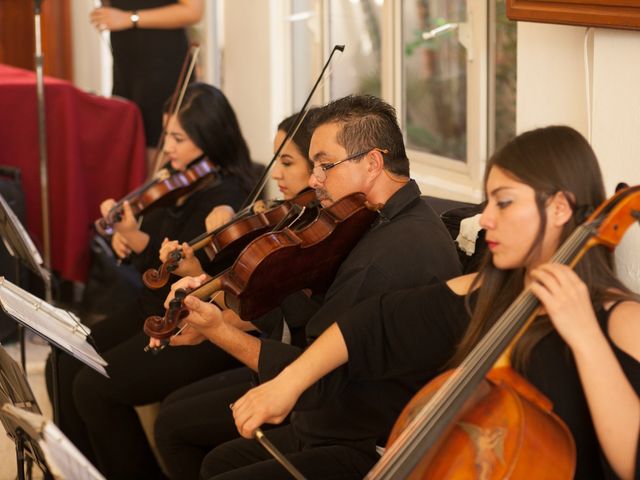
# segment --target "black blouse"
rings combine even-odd
[[[190,241],[205,231],[205,219],[212,209],[219,205],[229,205],[236,210],[240,208],[248,192],[240,186],[238,178],[222,175],[220,179],[207,187],[197,191],[190,195],[183,204],[157,208],[144,215],[140,230],[149,235],[149,242],[143,251],[132,256],[132,263],[135,268],[142,273],[149,268],[156,268],[160,266],[159,253],[160,246],[165,237],[171,240],[176,240],[181,243]],[[139,298],[140,306],[145,315],[157,314],[163,310],[163,303],[170,289],[170,285],[179,278],[172,276],[168,284],[163,288],[156,290],[144,289]],[[215,262],[211,263],[202,249],[195,254],[207,272],[214,275],[228,266]]]
[[[185,56],[188,46],[187,34],[185,28],[171,29],[154,29],[137,28],[111,32],[110,36],[114,57],[114,62],[119,63],[131,64],[136,63],[139,68],[146,66],[151,68],[166,64],[172,64],[177,61],[179,66]],[[112,7],[127,11],[142,10],[176,4],[176,0],[111,0]]]

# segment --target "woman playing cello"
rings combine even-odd
[[[140,227],[132,216],[130,207],[125,203],[122,221],[114,225],[115,233],[112,246],[121,258],[132,252],[132,262],[140,272],[156,263],[156,256],[162,240],[167,235],[185,240],[193,237],[201,230],[204,219],[214,206],[224,204],[239,206],[246,196],[252,184],[249,152],[233,110],[223,93],[215,87],[204,84],[192,84],[187,89],[181,108],[170,118],[163,148],[171,168],[181,171],[204,156],[220,170],[217,179],[171,205],[160,207],[146,214]],[[125,389],[127,394],[118,400],[124,412],[121,416],[97,414],[98,419],[91,414],[81,420],[76,407],[82,404],[73,397],[73,386],[81,365],[73,359],[62,355],[60,361],[61,425],[64,432],[88,457],[97,458],[97,464],[103,471],[129,467],[126,461],[111,462],[105,459],[101,443],[109,438],[106,430],[92,432],[99,440],[90,439],[87,430],[88,422],[118,417],[132,437],[142,432],[140,426],[130,405],[137,404],[139,395],[162,398],[167,392],[153,392],[145,388],[141,382],[134,388]],[[146,316],[161,310],[165,291],[153,292],[144,290],[131,302],[120,304],[114,298],[113,311],[93,329],[92,335],[100,352],[109,359],[109,384],[100,384],[105,395],[112,392],[116,385],[134,371],[133,365],[143,366],[136,358],[138,347],[127,348],[128,342],[139,332]],[[130,461],[134,464],[141,464],[149,479],[159,470],[142,434],[142,443],[133,440]],[[206,353],[197,355],[202,371],[195,369],[193,375],[205,376],[212,373],[201,360]],[[111,401],[103,397],[102,402],[91,403],[97,410]],[[212,348],[209,353],[213,361],[218,351]],[[105,201],[103,209],[107,211],[112,201]],[[185,378],[181,381],[188,382],[200,377]],[[119,438],[122,445],[127,439]]]
[[[305,390],[312,385],[329,397],[339,394],[342,384],[361,378],[390,378],[420,372],[427,381],[447,367],[458,365],[525,287],[541,301],[543,311],[516,344],[510,359],[518,372],[552,402],[554,413],[566,423],[575,441],[577,456],[575,478],[633,478],[640,426],[640,300],[614,276],[612,254],[600,245],[589,250],[573,270],[559,263],[549,263],[550,257],[589,212],[605,200],[602,179],[595,155],[583,137],[569,127],[550,127],[521,134],[494,155],[487,166],[485,182],[487,205],[481,218],[490,252],[478,274],[460,277],[440,285],[433,285],[371,298],[341,317],[297,360],[272,380],[251,391],[232,405],[239,432],[249,438],[263,422],[279,422],[294,407],[305,407]],[[219,456],[242,446],[226,443],[216,451]],[[348,365],[315,383],[325,374],[347,361]],[[302,473],[313,479],[313,472]]]

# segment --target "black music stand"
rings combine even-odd
[[[50,290],[51,278],[50,274],[43,266],[43,261],[38,251],[29,235],[5,199],[0,194],[0,236],[8,252],[15,260],[15,269],[16,283],[22,286],[21,275],[21,265],[23,265],[41,278],[45,284],[45,290]],[[19,336],[22,368],[26,371],[26,362],[24,330],[20,324],[18,328]]]
[[[104,479],[101,475],[56,427],[42,416],[32,391],[20,366],[0,346],[0,417],[0,421],[8,435],[16,443],[17,474],[19,480],[25,479],[25,459],[28,467],[28,477],[31,478],[31,466],[34,461],[44,474],[44,479]]]
[[[86,365],[107,377],[106,367],[107,363],[86,340],[91,331],[79,321],[77,316],[71,312],[55,307],[43,300],[27,292],[4,278],[0,276],[0,305],[7,314],[48,342],[52,348],[53,406],[54,420],[57,424],[59,417],[58,379],[57,367],[59,350],[62,350]]]

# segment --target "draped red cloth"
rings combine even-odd
[[[51,268],[66,280],[85,281],[89,262],[89,240],[92,233],[91,226],[99,216],[99,204],[106,198],[118,199],[145,181],[145,142],[141,115],[136,105],[126,100],[104,98],[83,92],[66,81],[45,77],[45,101],[47,134]],[[26,228],[43,254],[37,103],[35,73],[0,64],[0,164],[21,168],[26,207]]]

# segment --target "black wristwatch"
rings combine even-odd
[[[130,19],[132,23],[132,28],[135,29],[138,27],[138,22],[140,18],[137,10],[135,10],[131,12]]]

